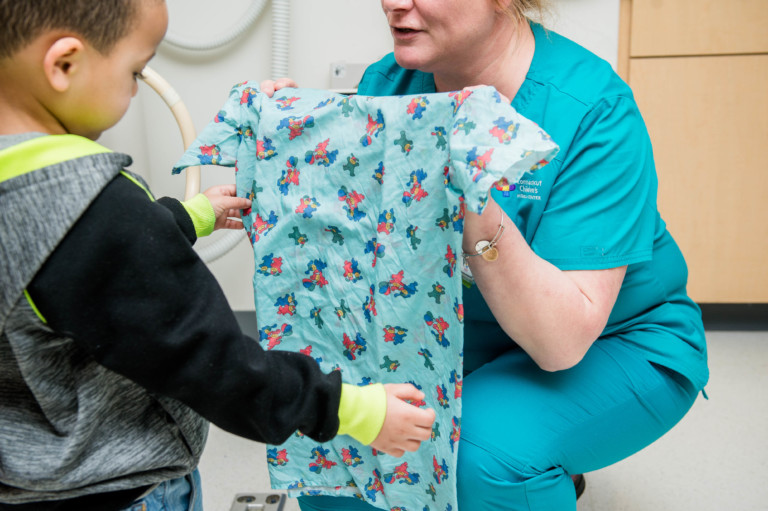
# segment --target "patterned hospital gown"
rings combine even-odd
[[[312,89],[282,89],[271,99],[258,92],[258,85],[246,82],[233,87],[228,101],[173,170],[195,165],[235,166],[238,195],[252,198],[252,207],[243,217],[255,256],[254,292],[260,341],[265,349],[296,350],[315,358],[325,371],[340,370],[346,383],[410,382],[426,394],[425,401],[412,403],[438,412],[431,440],[423,443],[419,451],[396,459],[341,435],[322,445],[298,432],[281,446],[267,446],[272,487],[287,490],[291,496],[325,494],[358,497],[379,508],[415,511],[456,510],[455,471],[461,418],[463,319],[461,257],[464,208],[481,213],[491,186],[511,187],[524,172],[543,166],[555,155],[558,146],[535,124],[519,115],[492,87],[446,93],[396,97],[345,96]]]

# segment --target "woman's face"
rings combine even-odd
[[[398,64],[405,68],[437,73],[448,72],[469,64],[486,50],[493,37],[493,31],[498,12],[495,0],[381,0],[382,7],[387,18],[394,41],[394,53]]]

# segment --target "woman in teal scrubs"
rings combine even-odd
[[[529,20],[523,13],[544,10],[539,0],[381,0],[394,41],[394,52],[368,68],[359,86],[359,95],[392,95],[451,91],[478,84],[494,85],[520,113],[539,124],[561,148],[556,160],[513,183],[497,186],[483,215],[467,213],[463,247],[475,284],[465,291],[465,369],[462,428],[457,471],[460,510],[576,510],[576,497],[570,476],[606,467],[646,447],[667,432],[685,415],[708,380],[705,339],[700,310],[686,294],[687,268],[682,255],[656,209],[657,177],[648,133],[629,87],[615,74],[610,65],[583,48]],[[352,498],[302,497],[302,510],[375,509]],[[474,254],[496,236],[497,258]]]

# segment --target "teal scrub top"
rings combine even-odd
[[[562,270],[595,270],[629,265],[616,303],[599,342],[618,340],[639,351],[647,360],[686,376],[697,389],[703,388],[708,379],[705,338],[700,309],[686,294],[687,268],[683,257],[657,210],[657,178],[650,139],[630,88],[618,77],[609,64],[577,44],[536,24],[532,24],[536,47],[530,69],[512,104],[517,112],[540,125],[561,148],[555,160],[542,168],[525,174],[517,183],[495,187],[493,197],[515,223],[535,253]],[[510,340],[499,326],[476,287],[465,290],[465,367],[466,373],[511,347]],[[359,95],[397,95],[435,92],[433,75],[399,67],[391,53],[367,69],[358,88]]]

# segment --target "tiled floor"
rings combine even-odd
[[[708,336],[711,377],[706,390],[710,400],[699,399],[690,412],[672,431],[648,448],[617,464],[587,475],[587,489],[578,503],[578,511],[768,511],[768,331],[709,331]],[[213,427],[201,463],[205,511],[229,511],[235,493],[269,492],[264,446],[236,437]],[[283,511],[298,511],[295,500],[289,500]]]

